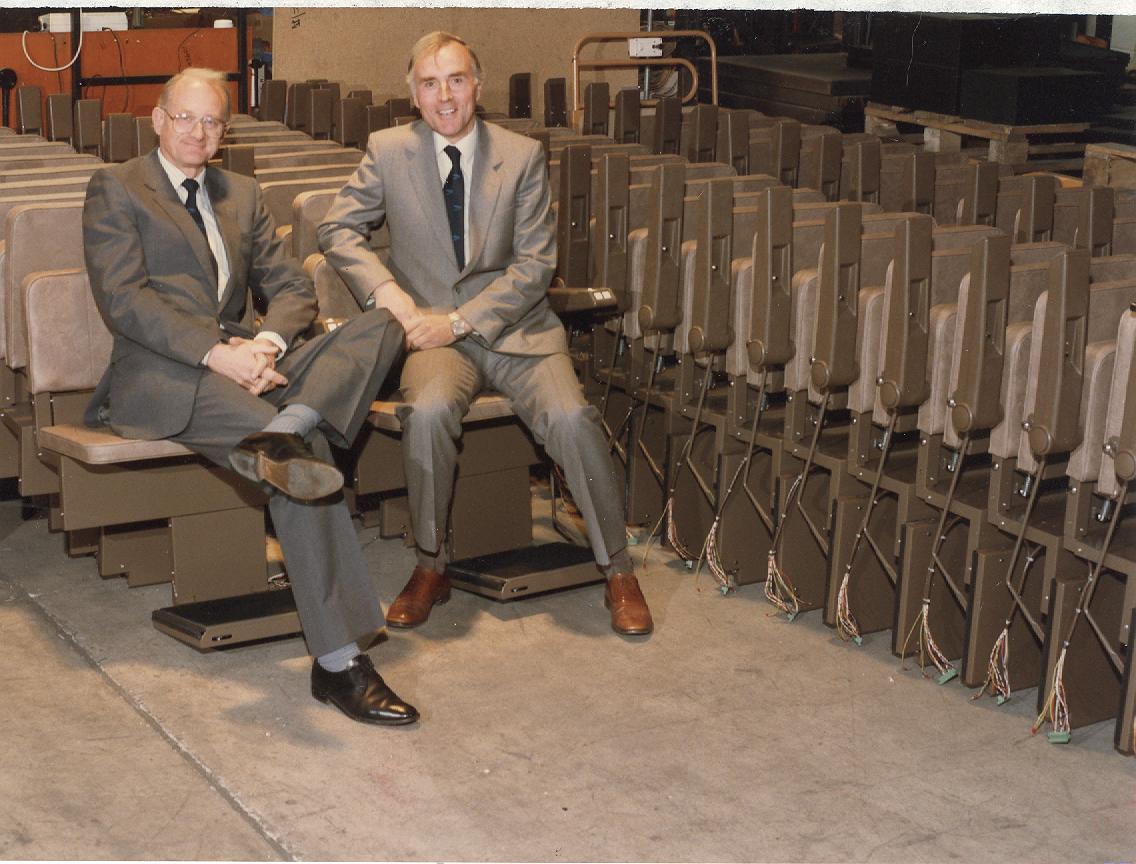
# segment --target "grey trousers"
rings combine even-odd
[[[308,440],[317,455],[331,461],[329,441],[345,447],[353,440],[402,345],[404,332],[385,310],[374,310],[352,319],[344,325],[285,354],[276,367],[290,383],[257,397],[223,376],[206,371],[198,387],[190,424],[172,439],[228,468],[228,454],[245,436],[262,429],[287,404],[304,404],[316,410],[324,420]],[[364,638],[385,624],[384,618],[350,515],[341,494],[316,502],[302,502],[274,492],[268,505],[282,550],[309,652],[316,657]]]
[[[420,550],[441,566],[445,561],[444,546],[453,491],[462,418],[476,394],[488,388],[511,398],[514,411],[565,474],[566,480],[583,518],[597,564],[606,568],[612,556],[626,547],[623,492],[618,484],[597,409],[585,400],[568,355],[519,356],[493,352],[467,338],[451,346],[409,353],[402,371],[401,388],[406,404],[400,409],[404,458],[413,533]]]

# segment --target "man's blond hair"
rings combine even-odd
[[[165,110],[168,106],[171,92],[181,81],[190,80],[202,81],[215,89],[222,98],[224,109],[223,121],[229,121],[231,108],[229,91],[224,73],[211,69],[199,67],[189,67],[176,74],[165,83],[158,99],[158,105]]]

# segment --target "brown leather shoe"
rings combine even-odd
[[[645,599],[634,573],[616,573],[608,580],[605,588],[604,603],[606,608],[610,609],[612,627],[615,632],[626,635],[643,635],[651,633],[653,629],[653,621]]]
[[[449,577],[419,565],[415,567],[409,581],[391,605],[386,615],[386,620],[389,626],[407,628],[416,626],[426,622],[433,606],[443,604],[449,600],[451,589]]]

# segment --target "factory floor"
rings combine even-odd
[[[169,604],[169,586],[129,589],[122,579],[101,580],[91,558],[68,559],[41,512],[26,513],[8,486],[0,491],[0,859],[308,859],[552,861],[835,861],[1116,862],[1136,859],[1136,762],[1113,751],[1111,723],[1080,729],[1063,748],[1029,733],[1036,691],[1025,691],[1000,708],[987,698],[974,703],[957,681],[939,687],[890,655],[885,633],[869,637],[861,648],[843,643],[812,612],[791,623],[773,614],[758,584],[725,596],[654,546],[642,582],[657,625],[649,639],[613,635],[598,584],[503,605],[459,591],[417,631],[394,631],[370,653],[394,688],[423,712],[420,724],[393,730],[363,726],[314,701],[308,693],[309,659],[298,637],[202,655],[153,629],[150,610]],[[413,562],[408,549],[367,529],[360,533],[384,604],[394,598]],[[534,515],[548,513],[537,491]]]

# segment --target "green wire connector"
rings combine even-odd
[[[1068,732],[1062,732],[1052,731],[1047,733],[1047,738],[1050,744],[1068,744],[1072,735]]]
[[[957,669],[951,668],[937,677],[937,683],[941,685],[946,683],[957,677],[958,673]]]
[[[788,622],[792,622],[798,614],[795,612],[789,612],[785,614]]]
[[[852,641],[858,646],[861,646],[863,643],[863,638],[858,635],[852,637]]]
[[[1010,697],[1000,694],[996,695],[996,704],[1000,706],[1008,702]]]

